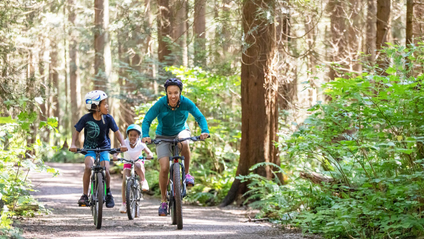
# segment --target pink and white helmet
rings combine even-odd
[[[93,90],[95,91],[88,92],[85,96],[85,104],[87,109],[90,110],[92,109],[92,104],[99,106],[100,102],[105,99],[109,97],[107,95],[104,91],[98,90]]]

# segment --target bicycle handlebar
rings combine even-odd
[[[200,139],[200,136],[195,136],[186,138],[178,139],[152,139],[150,145],[151,143],[158,144],[163,141],[166,142],[168,142],[176,144],[180,142],[182,142],[186,140],[199,141],[205,141]],[[206,138],[210,138],[210,134],[209,136]]]
[[[123,158],[112,159],[112,161],[120,161],[125,162],[123,161],[130,163],[135,163],[141,160],[143,161],[146,160],[152,160],[155,158],[149,158],[140,156],[138,159],[134,160],[130,160]]]
[[[80,153],[84,155],[88,154],[88,151],[101,152],[107,151],[111,154],[115,154],[121,152],[120,149],[120,148],[101,149],[101,148],[92,149],[78,148],[77,147],[77,152],[75,153]]]

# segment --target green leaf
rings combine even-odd
[[[11,118],[11,116],[7,117],[0,117],[0,124],[16,123],[16,120]]]

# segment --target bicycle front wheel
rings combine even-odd
[[[96,191],[97,197],[95,198],[94,211],[95,213],[94,218],[95,224],[97,229],[100,229],[102,225],[102,212],[104,200],[105,191],[104,186],[103,177],[101,173],[97,173],[96,179],[97,179],[96,187],[97,185]]]
[[[126,195],[125,193],[126,201],[127,212],[128,218],[129,220],[133,220],[135,216],[137,203],[136,198],[136,191],[137,189],[134,180],[130,179],[131,180],[127,180],[126,185]]]
[[[177,228],[178,229],[182,229],[183,227],[182,205],[181,187],[180,166],[178,163],[174,163],[173,166],[173,177],[174,197],[174,205],[172,209],[175,209],[174,214],[176,220]]]

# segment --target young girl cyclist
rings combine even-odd
[[[125,152],[127,150],[127,146],[125,146],[124,140],[112,116],[108,114],[109,110],[108,109],[109,106],[107,100],[108,97],[106,93],[100,90],[95,90],[86,94],[85,101],[86,109],[90,112],[82,116],[75,126],[76,131],[73,134],[71,146],[69,150],[73,152],[77,152],[77,148],[75,144],[76,140],[79,136],[80,132],[84,129],[84,149],[91,149],[99,148],[103,149],[111,149],[111,144],[109,134],[110,129],[114,132],[115,136],[121,143],[121,152]],[[91,169],[93,165],[96,156],[94,151],[89,151],[85,156],[85,168],[83,176],[83,194],[78,202],[79,206],[85,206],[89,204],[88,195],[87,197],[91,173]],[[109,159],[109,152],[105,151],[100,154],[100,162],[102,166],[106,168],[105,172],[106,184],[106,208],[113,208],[115,204],[110,188]]]
[[[125,145],[128,149],[128,151],[124,153],[124,158],[128,160],[137,160],[139,156],[141,156],[143,150],[147,154],[147,158],[153,158],[153,154],[145,144],[141,142],[140,136],[142,131],[140,126],[133,124],[129,125],[126,131],[127,138],[124,141]],[[121,207],[119,211],[122,213],[126,213],[126,199],[125,195],[126,181],[126,177],[130,176],[131,170],[131,164],[124,164],[124,170],[122,186],[122,198],[123,202]],[[140,181],[140,185],[142,185],[142,191],[148,191],[149,187],[146,179],[145,178],[145,174],[144,161],[142,164],[139,160],[135,165],[135,172],[139,175]],[[137,212],[136,217],[139,216]],[[113,157],[116,158],[116,155]]]

